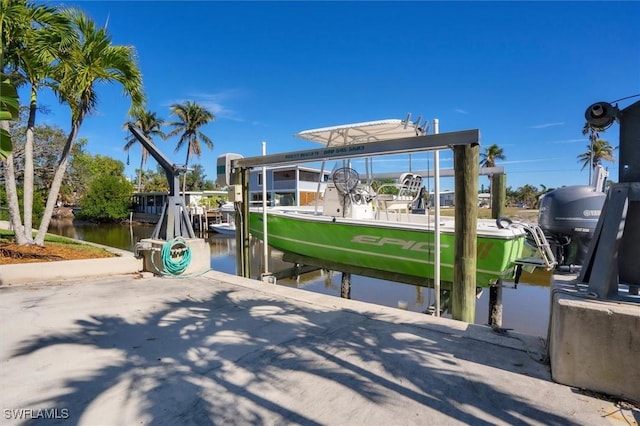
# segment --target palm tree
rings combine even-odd
[[[495,167],[496,165],[495,160],[505,160],[506,158],[502,149],[497,144],[493,144],[485,148],[485,151],[480,153],[480,167],[486,168]],[[492,203],[492,195],[493,189],[491,183],[492,178],[492,174],[488,175],[489,182],[490,204]]]
[[[4,75],[0,75],[0,120],[4,121],[15,120],[19,118],[19,98],[15,86],[11,83],[10,79],[5,77]],[[0,159],[4,160],[12,153],[13,149],[10,132],[2,128],[0,131]]]
[[[166,134],[162,132],[161,127],[164,123],[163,119],[157,117],[156,112],[143,111],[142,112],[134,116],[132,121],[125,123],[123,127],[126,129],[131,123],[140,129],[144,135],[152,141],[153,136],[158,136],[163,139],[166,139]],[[141,192],[142,176],[142,171],[150,153],[141,145],[141,156],[140,167],[138,173],[138,192]],[[133,145],[139,141],[131,134],[126,138],[127,142],[125,145],[124,150],[128,152]]]
[[[46,16],[48,20],[48,26],[38,28],[28,33],[30,43],[35,49],[25,49],[20,55],[20,63],[23,74],[22,78],[26,84],[30,85],[30,93],[29,114],[27,124],[24,160],[24,173],[23,192],[24,196],[23,209],[25,236],[27,240],[32,241],[32,228],[34,167],[33,163],[34,131],[36,117],[38,92],[41,87],[46,87],[50,85],[50,76],[53,64],[65,55],[66,50],[77,37],[72,27],[68,16],[54,10],[39,6],[35,8],[35,14],[41,18]]]
[[[96,84],[102,82],[118,82],[123,86],[125,95],[129,96],[131,100],[130,116],[134,116],[144,109],[145,98],[142,88],[142,77],[136,62],[134,47],[112,45],[110,36],[105,28],[98,29],[93,21],[80,11],[68,11],[69,15],[78,34],[78,38],[69,49],[69,56],[61,59],[54,69],[54,75],[56,83],[56,91],[61,101],[67,103],[71,111],[71,127],[52,182],[42,220],[35,242],[42,245],[59,192],[69,159],[69,154],[82,124],[87,115],[95,110],[97,103]]]
[[[607,140],[598,139],[591,142],[587,147],[587,151],[582,153],[577,156],[578,162],[582,163],[581,171],[588,165],[591,164],[591,170],[592,170],[604,161],[614,162],[615,158],[613,153],[614,147],[613,148]]]
[[[52,66],[64,53],[74,40],[75,34],[67,15],[54,8],[43,5],[35,5],[24,0],[1,0],[0,29],[2,40],[2,46],[0,52],[0,59],[3,74],[8,74],[17,85],[30,84],[29,116],[27,123],[26,140],[24,151],[24,179],[23,202],[24,226],[22,226],[18,204],[13,158],[10,154],[5,160],[4,170],[11,222],[15,230],[16,243],[21,244],[33,243],[32,228],[33,187],[34,173],[33,158],[34,130],[37,107],[37,99],[39,88],[48,85]]]
[[[492,144],[492,145],[486,148],[484,152],[480,153],[480,167],[488,168],[496,166],[495,161],[498,160],[505,160],[506,158],[504,154],[503,149],[496,144]]]
[[[171,137],[180,134],[180,138],[174,152],[178,152],[183,145],[187,143],[187,151],[185,165],[185,169],[188,165],[191,154],[199,158],[201,154],[201,150],[200,141],[204,142],[209,149],[213,149],[213,141],[198,129],[203,126],[215,120],[215,115],[203,107],[194,102],[186,101],[186,104],[175,104],[170,107],[172,114],[178,116],[178,121],[167,123],[175,128],[168,133],[167,137]],[[186,189],[186,169],[183,179],[183,187],[182,191],[184,196]]]
[[[599,135],[598,130],[604,130],[593,127],[590,123],[586,122],[582,129],[582,133],[584,136],[588,135],[590,143],[585,153],[578,155],[578,161],[583,162],[582,171],[588,164],[592,164],[589,170],[589,182],[591,185],[592,176],[592,172],[601,162],[601,160],[614,162],[615,160],[613,156],[613,148],[607,141],[601,140]]]

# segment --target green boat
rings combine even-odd
[[[396,275],[400,281],[428,280],[434,277],[434,226],[416,222],[399,222],[368,220],[333,217],[296,210],[270,209],[267,214],[268,244],[286,254],[292,254],[319,261],[323,264],[341,264],[369,270],[370,274],[388,278],[390,274]],[[478,226],[477,265],[476,286],[483,287],[495,284],[498,279],[513,279],[516,269],[516,260],[523,258],[526,233],[522,228],[498,228],[495,221],[480,220]],[[440,227],[441,269],[441,281],[453,282],[454,240],[453,223],[449,222]],[[256,238],[263,239],[263,214],[254,210],[250,215],[250,232]]]
[[[434,276],[435,248],[434,236],[437,231],[440,236],[440,280],[446,283],[453,282],[455,232],[453,220],[441,218],[437,227],[424,204],[422,176],[411,173],[403,173],[395,184],[384,185],[375,191],[349,165],[334,169],[321,197],[322,205],[305,207],[267,207],[267,240],[269,245],[285,253],[285,260],[390,280],[428,286]],[[519,265],[549,266],[548,251],[543,233],[535,226],[505,226],[493,220],[478,220],[477,233],[477,262],[476,287],[488,287],[497,281],[513,279]],[[350,149],[349,145],[357,143],[405,138],[424,133],[423,126],[399,120],[378,121],[323,128],[301,132],[296,136],[339,149]],[[262,209],[252,208],[250,212],[250,234],[263,241],[264,216]],[[536,250],[543,255],[532,260],[528,240],[536,240]],[[392,195],[382,190],[386,186],[395,186]]]

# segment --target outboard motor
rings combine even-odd
[[[593,237],[606,196],[604,192],[599,191],[590,186],[569,186],[556,189],[544,195],[540,202],[539,217],[539,226],[544,232],[558,261],[559,268],[563,266],[581,266],[585,260],[590,243]]]

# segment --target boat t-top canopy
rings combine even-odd
[[[270,167],[316,161],[326,161],[379,155],[400,154],[450,148],[457,145],[468,145],[479,144],[480,136],[478,129],[428,135],[424,134],[416,135],[415,128],[401,136],[400,133],[393,134],[389,128],[388,132],[380,133],[376,136],[372,133],[368,136],[372,137],[366,142],[352,139],[347,143],[338,144],[338,138],[322,143],[331,143],[331,145],[320,148],[244,158],[231,159],[230,164],[230,169],[247,169],[262,166]],[[319,142],[321,132],[318,132],[318,139],[308,139]],[[395,125],[396,132],[401,131],[400,126]],[[348,125],[338,127],[354,129]],[[308,131],[298,134],[302,134],[315,131]]]
[[[419,122],[411,122],[408,117],[406,120],[394,119],[381,120],[327,127],[303,131],[294,136],[322,144],[326,146],[342,146],[406,138],[416,136],[421,136],[426,134],[425,125],[420,125]]]

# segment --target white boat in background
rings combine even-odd
[[[235,222],[235,210],[233,202],[224,202],[217,210],[223,214],[223,221],[219,223],[213,223],[209,224],[209,230],[223,235],[235,235],[236,231]]]
[[[210,224],[209,227],[210,230],[220,234],[227,235],[235,235],[236,231],[235,223],[224,222],[222,223],[214,224]]]

